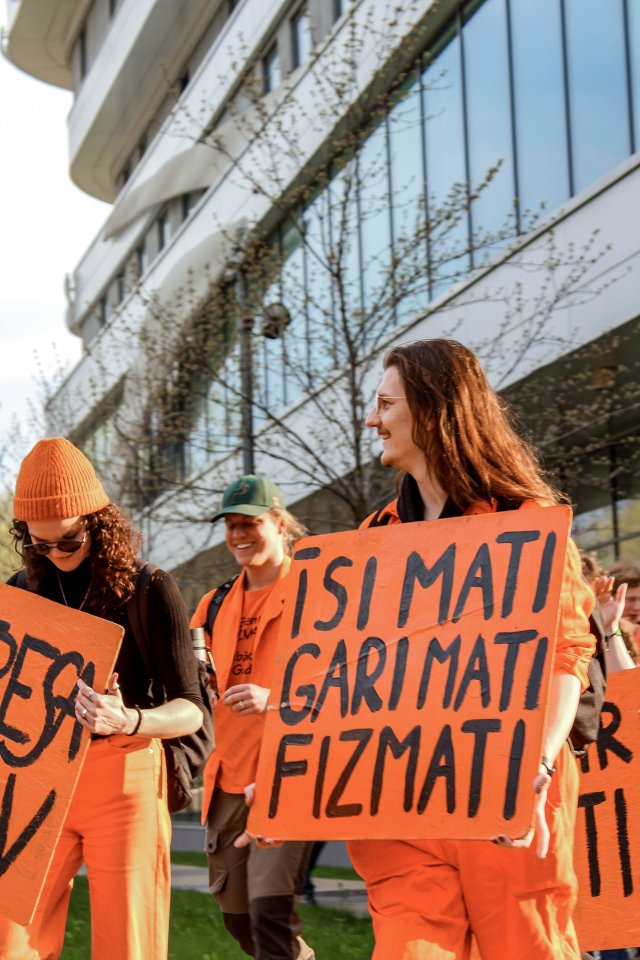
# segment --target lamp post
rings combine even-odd
[[[255,473],[254,456],[253,397],[253,353],[252,349],[253,327],[253,316],[248,306],[247,285],[245,270],[241,266],[236,275],[235,291],[238,308],[238,326],[241,400],[241,441],[243,468],[244,475]]]

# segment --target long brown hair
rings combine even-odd
[[[406,397],[413,419],[413,440],[424,452],[430,474],[462,510],[477,501],[521,501],[531,499],[555,503],[567,500],[546,479],[534,449],[516,431],[511,423],[507,405],[490,386],[475,354],[456,340],[432,339],[395,346],[384,358],[384,368],[395,366],[402,377]]]
[[[283,520],[284,524],[284,529],[283,533],[285,552],[288,556],[293,553],[293,547],[296,541],[307,533],[306,527],[292,514],[284,507],[277,508],[273,507],[268,512],[277,523]]]
[[[87,531],[90,535],[89,559],[91,579],[91,589],[84,609],[99,616],[105,616],[126,601],[134,592],[137,571],[136,560],[142,537],[129,518],[114,504],[110,503],[102,509],[85,517]],[[36,593],[51,568],[46,558],[21,549],[28,531],[28,525],[26,521],[14,520],[11,530],[15,548],[20,555],[27,575],[27,587]]]

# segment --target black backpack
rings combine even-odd
[[[585,756],[588,745],[597,740],[600,727],[601,713],[606,690],[607,674],[604,647],[604,631],[600,612],[597,605],[589,619],[591,634],[596,638],[596,650],[589,664],[588,673],[590,685],[580,696],[576,716],[568,740],[573,753],[578,758]]]
[[[591,659],[588,670],[590,685],[580,696],[574,722],[568,738],[569,745],[576,758],[584,757],[589,744],[597,740],[600,727],[601,714],[606,688],[606,678],[607,674],[604,653],[604,632],[597,607],[589,618],[590,632],[596,639],[596,650]],[[388,525],[391,515],[382,508],[374,515],[369,523],[370,528]],[[518,504],[506,503],[498,507],[498,512],[511,509],[517,509]]]
[[[193,782],[201,773],[215,746],[213,720],[209,697],[209,678],[204,664],[197,660],[200,691],[204,705],[202,727],[194,733],[175,738],[162,740],[166,760],[167,774],[167,801],[170,812],[176,812],[185,808],[191,803]],[[160,684],[154,683],[155,667],[152,648],[148,635],[148,590],[156,568],[151,563],[146,563],[139,568],[137,589],[127,603],[126,610],[130,626],[135,638],[149,677],[153,707],[166,702],[166,689]]]

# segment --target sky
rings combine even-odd
[[[64,277],[73,270],[106,218],[111,207],[83,193],[69,180],[66,118],[73,103],[72,93],[43,83],[17,69],[0,54],[0,127],[3,145],[0,151],[0,180],[2,195],[0,218],[0,451],[16,417],[24,431],[29,429],[29,403],[38,407],[40,394],[39,380],[56,372],[62,364],[72,366],[81,357],[81,341],[66,329]],[[23,450],[15,450],[17,462],[42,434],[42,428],[34,427]]]

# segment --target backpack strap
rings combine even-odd
[[[148,591],[155,572],[157,568],[153,564],[145,563],[139,566],[135,591],[127,601],[126,608],[127,617],[145,667],[149,681],[148,694],[152,702],[154,701],[154,675],[155,671],[152,650],[149,642],[148,619]]]
[[[239,577],[238,572],[217,587],[208,605],[205,627],[207,633],[210,639],[212,639],[213,633],[213,626],[221,606],[225,598],[233,585]]]

